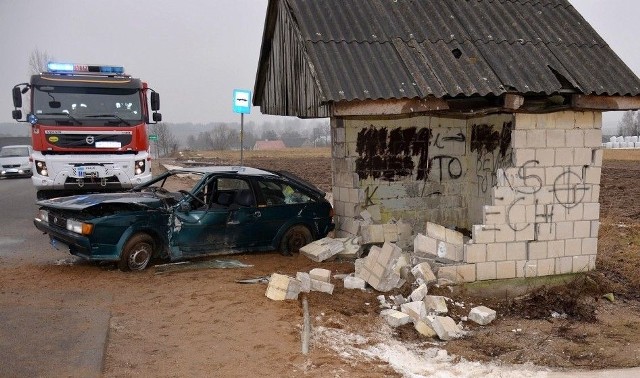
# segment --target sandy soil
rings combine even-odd
[[[236,284],[237,279],[263,277],[275,272],[291,275],[317,267],[329,269],[335,274],[353,272],[353,261],[315,263],[302,256],[286,257],[273,253],[236,255],[227,257],[253,266],[248,268],[187,270],[161,273],[152,268],[140,273],[122,273],[110,265],[90,264],[69,256],[62,264],[29,265],[6,269],[8,274],[0,276],[0,287],[5,292],[26,293],[43,289],[95,294],[96,306],[109,306],[112,315],[104,371],[105,377],[144,376],[280,376],[340,377],[400,376],[417,373],[397,364],[412,352],[421,358],[442,362],[460,376],[469,375],[469,365],[486,375],[487,370],[467,361],[490,362],[494,365],[531,363],[522,369],[533,369],[530,364],[556,368],[598,369],[608,367],[640,366],[640,246],[640,210],[637,162],[607,161],[603,170],[601,198],[602,226],[600,233],[598,271],[579,277],[575,283],[529,291],[527,295],[511,298],[478,298],[464,291],[453,292],[445,288],[433,290],[451,298],[452,317],[458,321],[475,305],[484,304],[499,310],[499,318],[489,326],[481,327],[464,322],[469,334],[463,339],[446,343],[422,338],[410,325],[393,330],[382,323],[376,291],[345,290],[336,278],[334,295],[312,292],[307,295],[314,330],[310,355],[301,355],[302,306],[300,301],[274,302],[265,297],[266,284]],[[330,152],[325,153],[302,159],[289,153],[272,153],[267,156],[245,156],[245,165],[274,169],[288,169],[328,190],[330,183]],[[442,365],[433,365],[416,372],[425,375],[441,370]],[[408,295],[411,289],[408,284],[393,293]],[[617,299],[611,302],[601,297],[611,291]],[[403,352],[404,356],[391,353],[394,348]],[[419,362],[409,360],[416,367]]]

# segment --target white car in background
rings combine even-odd
[[[0,178],[17,177],[32,177],[32,172],[30,158],[32,151],[32,147],[28,145],[8,145],[10,146],[5,146],[0,149]]]

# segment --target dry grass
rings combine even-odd
[[[275,150],[249,150],[243,152],[243,159],[270,158],[276,158],[281,157],[290,159],[295,158],[305,159],[310,158],[328,158],[332,155],[330,147],[320,147],[316,148],[290,148]],[[237,161],[239,164],[240,158],[240,151],[181,151],[180,154],[175,156],[175,158],[197,160],[219,160],[229,162]]]
[[[640,149],[603,149],[603,160],[612,160],[633,161],[640,161]]]

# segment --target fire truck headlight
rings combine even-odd
[[[144,160],[139,160],[135,161],[135,174],[138,175],[139,175],[145,172],[146,167],[145,164],[145,160],[143,159]]]
[[[48,176],[48,172],[47,167],[45,162],[36,160],[35,163],[37,173],[42,176]]]

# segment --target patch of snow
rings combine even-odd
[[[377,360],[386,362],[398,373],[407,378],[439,377],[546,377],[550,370],[530,364],[520,365],[498,365],[491,363],[470,362],[460,358],[457,363],[455,356],[451,356],[443,349],[437,347],[442,343],[434,342],[403,342],[392,338],[392,329],[387,325],[380,326],[377,332],[368,336],[359,335],[340,329],[330,328],[322,326],[314,327],[312,339],[315,345],[323,345],[336,352],[341,358],[359,360],[365,359],[370,361]]]

